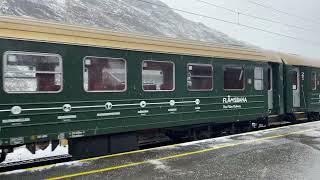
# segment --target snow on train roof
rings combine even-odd
[[[320,60],[308,58],[297,55],[281,53],[279,53],[279,55],[284,62],[284,63],[289,65],[304,66],[316,67],[320,68]]]
[[[192,41],[179,41],[171,39],[153,37],[149,36],[117,32],[100,29],[87,28],[83,27],[49,22],[41,21],[33,19],[25,19],[14,17],[0,16],[0,37],[4,38],[30,40],[31,41],[52,42],[57,43],[90,46],[132,50],[140,51],[187,55],[211,57],[217,57],[233,59],[257,61],[282,63],[281,60],[268,58],[265,53],[258,49],[252,49],[235,46],[230,46],[204,43]]]
[[[320,67],[320,60],[304,57],[297,55],[289,54],[273,51],[265,50],[265,53],[267,57],[272,60],[283,61],[283,63],[287,64],[288,65],[303,66],[316,67]]]

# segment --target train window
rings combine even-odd
[[[292,78],[292,88],[293,90],[297,90],[298,88],[298,72],[297,71],[293,71]]]
[[[316,72],[312,72],[311,75],[311,86],[312,90],[316,90],[317,88],[317,73]]]
[[[126,91],[127,77],[126,60],[120,58],[98,57],[88,57],[90,56],[84,58],[84,74],[83,72],[84,80],[84,87],[85,91],[90,92],[122,92]]]
[[[25,52],[16,52],[10,51],[5,53],[4,58],[4,76],[3,74],[4,80],[4,90],[8,93],[56,93],[61,91],[63,84],[62,63],[62,59],[60,55],[54,54],[35,53]]]
[[[171,62],[156,61],[144,60],[142,64],[142,86],[144,91],[172,91],[175,89],[174,78],[174,64]]]
[[[224,68],[224,89],[227,90],[243,90],[244,88],[244,70],[242,67],[230,66],[228,68],[228,66]]]
[[[269,66],[267,73],[268,71],[268,90],[272,90],[272,72],[270,67]]]
[[[213,89],[213,69],[212,65],[208,64],[188,64],[187,84],[188,90],[193,91],[209,91]]]
[[[261,67],[255,67],[254,72],[254,86],[255,90],[263,90],[263,68]]]

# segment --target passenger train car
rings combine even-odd
[[[307,118],[311,120],[318,119],[320,108],[319,76],[320,72],[320,62],[307,59],[296,56],[245,48],[180,41],[130,34],[119,33],[102,30],[37,21],[6,17],[0,17],[0,28],[1,79],[0,88],[0,144],[1,160],[17,146],[25,145],[33,154],[36,148],[46,147],[51,141],[53,150],[61,139],[69,139],[69,153],[75,158],[89,157],[138,149],[142,145],[169,140],[184,138],[198,139],[211,137],[220,132],[231,132],[249,129],[253,126],[266,125],[272,121],[294,121]]]

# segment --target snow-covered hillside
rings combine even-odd
[[[0,0],[0,14],[5,15],[29,17],[72,24],[111,29],[112,30],[139,33],[158,36],[164,36],[173,38],[202,41],[214,43],[219,43],[242,46],[249,46],[222,33],[212,29],[200,23],[193,22],[184,18],[170,9],[157,6],[147,3],[135,0]],[[163,6],[168,6],[158,0],[147,0],[150,2],[160,4]]]

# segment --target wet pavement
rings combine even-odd
[[[109,156],[86,160],[61,164],[45,167],[14,171],[0,174],[0,179],[44,179],[48,178],[59,179],[67,178],[76,179],[137,179],[147,180],[151,179],[160,180],[164,179],[191,180],[197,179],[201,180],[208,179],[300,179],[320,180],[320,122],[310,122],[312,123],[301,124],[285,127],[217,138],[165,147],[151,149]]]

